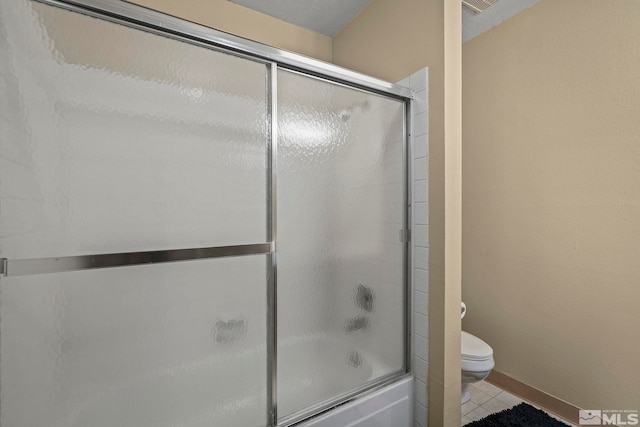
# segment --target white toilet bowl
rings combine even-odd
[[[473,335],[463,331],[461,333],[461,346],[462,360],[461,364],[462,372],[461,376],[462,382],[462,399],[461,403],[466,403],[470,398],[468,390],[468,386],[473,383],[483,380],[489,375],[494,366],[493,350],[488,344]]]

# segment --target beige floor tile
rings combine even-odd
[[[480,406],[467,414],[466,417],[470,419],[472,421],[476,421],[481,419],[491,414],[490,413],[490,412],[481,406]]]
[[[478,407],[479,405],[471,401],[467,401],[466,403],[461,405],[462,416],[463,415],[465,415]]]
[[[471,399],[472,402],[478,405],[480,405],[484,403],[492,398],[492,396],[474,387],[469,387],[469,391]]]
[[[518,404],[525,402],[531,405],[537,409],[543,409],[512,394],[483,381],[478,383],[473,384],[468,388],[472,399],[461,406],[462,416],[462,425],[481,419],[489,415],[512,407]],[[547,412],[552,417],[572,427],[576,426],[552,414]]]
[[[503,391],[494,397],[497,399],[509,405],[509,407],[512,407],[524,402],[522,399],[506,391]]]
[[[495,398],[493,398],[488,401],[484,403],[481,407],[487,410],[491,413],[499,412],[510,408],[511,406]]]
[[[481,381],[472,385],[473,388],[474,387],[488,394],[493,397],[494,397],[503,391],[503,390],[485,381]]]

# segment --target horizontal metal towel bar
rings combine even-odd
[[[48,258],[26,259],[0,259],[0,276],[12,277],[39,274],[47,274],[92,269],[119,267],[171,262],[185,261],[203,259],[265,254],[271,254],[274,250],[274,242],[267,243],[227,246],[154,251],[88,255]]]

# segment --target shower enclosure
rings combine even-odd
[[[408,119],[411,94],[408,90],[335,67],[225,34],[117,0],[48,1],[0,0],[0,319],[0,427],[78,426],[91,427],[225,426],[251,427],[293,425],[406,377],[409,371],[408,265]]]

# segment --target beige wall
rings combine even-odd
[[[460,425],[460,366],[459,310],[460,298],[460,165],[461,156],[460,117],[460,47],[461,41],[460,14],[460,2],[435,0],[375,0],[335,37],[333,43],[333,57],[336,64],[391,81],[398,81],[425,66],[429,68],[429,314],[429,425]],[[448,95],[445,100],[445,83]]]
[[[332,58],[332,38],[296,26],[224,0],[128,0],[134,3],[226,32],[282,49],[330,62]]]
[[[442,82],[443,56],[443,14],[441,2],[430,0],[375,0],[333,38],[333,59],[336,64],[392,82],[396,82],[429,65],[431,77]],[[439,85],[437,97],[442,104],[443,86]]]
[[[497,370],[582,408],[639,409],[640,299],[640,2],[628,0],[546,0],[463,45],[463,100],[464,170],[463,193],[463,297],[469,308],[463,327],[493,345]]]

